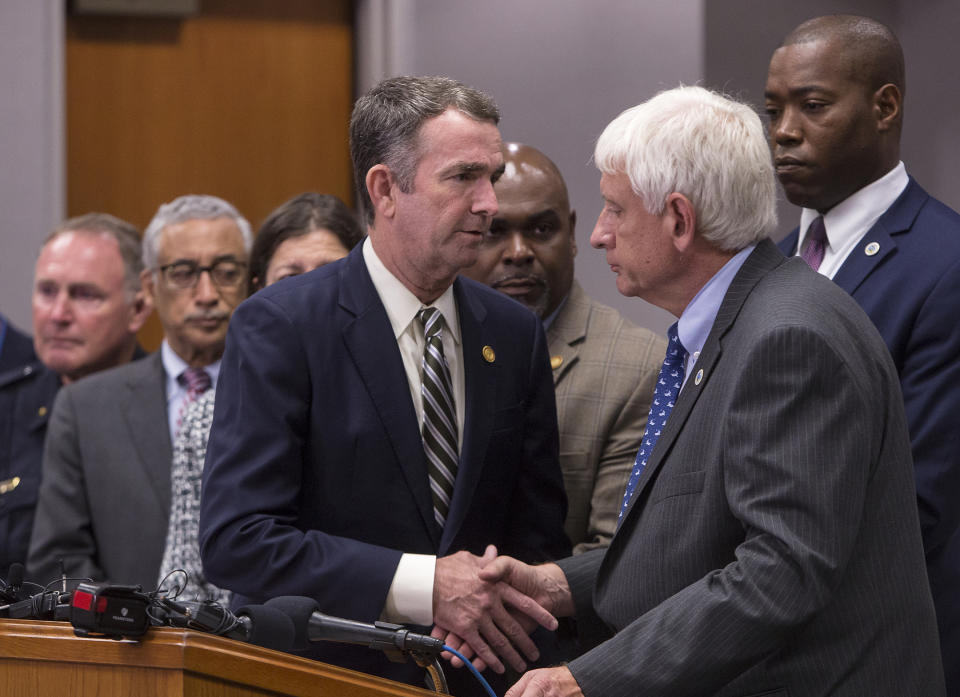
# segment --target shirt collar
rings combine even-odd
[[[551,326],[562,309],[565,305],[569,297],[569,292],[561,301],[553,312],[548,317],[544,318],[542,322],[545,333]]]
[[[178,384],[177,379],[189,366],[170,346],[166,338],[164,338],[161,344],[161,359],[167,378],[168,394],[172,394]],[[207,366],[203,366],[204,370],[210,375],[212,388],[216,387],[221,361],[222,360],[218,359]]]
[[[420,310],[424,305],[405,285],[390,272],[376,254],[371,240],[368,236],[363,242],[362,253],[373,284],[384,306],[396,339],[406,332]],[[458,346],[460,343],[460,333],[459,318],[456,307],[452,285],[429,306],[438,309],[444,317],[445,328]]]
[[[678,322],[678,332],[679,340],[688,353],[687,365],[691,366],[697,359],[705,343],[729,286],[739,270],[756,245],[750,245],[739,252],[724,264],[698,292],[682,313]]]
[[[833,250],[840,249],[853,239],[859,239],[868,231],[879,218],[901,195],[910,182],[903,161],[882,177],[862,188],[830,209],[823,217],[829,247]],[[820,214],[815,209],[803,208],[801,214],[800,231],[797,249],[801,249],[810,225]]]

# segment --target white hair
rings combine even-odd
[[[144,267],[148,269],[157,269],[159,244],[162,231],[168,226],[196,219],[210,220],[223,217],[233,220],[241,232],[245,249],[248,255],[252,246],[253,236],[250,224],[237,210],[234,206],[219,197],[208,195],[183,195],[168,203],[162,204],[145,230],[142,247],[143,261]]]
[[[627,174],[634,192],[650,214],[661,215],[670,193],[681,193],[692,202],[697,216],[697,233],[723,251],[738,251],[768,236],[776,226],[776,184],[765,132],[760,118],[751,107],[701,87],[682,86],[658,94],[650,100],[623,112],[607,126],[597,141],[594,158],[597,167],[605,174]]]

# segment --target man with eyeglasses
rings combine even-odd
[[[140,232],[129,223],[106,213],[90,213],[67,220],[56,226],[43,243],[36,262],[32,298],[32,339],[28,338],[31,356],[16,363],[17,367],[0,372],[0,573],[4,578],[11,563],[25,564],[41,477],[41,462],[50,409],[62,385],[70,384],[91,374],[146,355],[137,347],[136,334],[153,308],[141,289],[142,258]]]
[[[165,546],[171,502],[171,445],[186,405],[206,390],[215,388],[229,319],[246,294],[246,265],[253,238],[249,224],[232,205],[216,197],[189,195],[160,206],[144,235],[142,287],[157,311],[165,335],[160,350],[142,361],[105,372],[60,392],[52,412],[43,465],[44,471],[27,568],[34,579],[44,583],[60,575],[61,563],[67,576],[155,587]]]

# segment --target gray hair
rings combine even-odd
[[[159,244],[162,231],[168,226],[196,219],[211,220],[224,217],[234,221],[241,233],[245,250],[249,254],[253,241],[253,237],[250,224],[237,210],[234,206],[219,197],[208,195],[186,195],[161,205],[145,230],[143,244],[143,265],[149,269],[156,269],[158,262]]]
[[[606,127],[598,140],[594,155],[596,166],[605,174],[627,174],[634,192],[650,214],[661,215],[668,196],[675,191],[684,195],[693,203],[697,218],[697,233],[723,251],[738,251],[768,236],[776,226],[776,184],[764,127],[758,115],[751,107],[701,87],[682,86],[660,93],[648,101],[624,111]]]
[[[447,77],[420,77],[402,76],[383,80],[355,103],[350,124],[350,147],[356,188],[365,222],[370,225],[374,219],[374,210],[365,182],[368,171],[377,164],[386,164],[393,173],[402,192],[409,193],[412,189],[414,175],[419,161],[418,138],[420,128],[426,120],[440,115],[450,108],[455,108],[476,120],[499,124],[500,112],[492,97]]]
[[[127,294],[131,299],[141,288],[140,274],[143,268],[140,234],[139,230],[131,223],[106,213],[93,212],[70,218],[57,225],[44,240],[43,247],[58,237],[69,232],[98,235],[107,235],[113,238],[117,244],[124,268],[124,277]]]

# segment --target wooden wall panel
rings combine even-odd
[[[69,16],[67,22],[66,69],[67,153],[67,204],[69,216],[94,210],[111,212],[144,228],[159,204],[186,193],[215,194],[233,202],[255,227],[273,207],[301,191],[316,190],[353,202],[347,128],[352,104],[353,64],[351,3],[347,0],[205,0],[198,16],[179,20],[170,19]],[[160,328],[154,317],[140,336],[146,349],[159,346]]]

